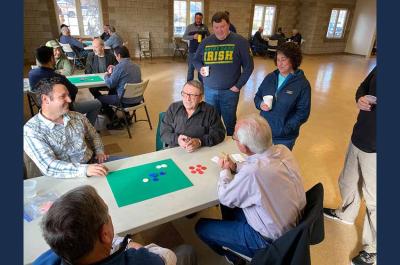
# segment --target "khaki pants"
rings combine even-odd
[[[361,191],[367,206],[362,235],[362,239],[363,249],[367,252],[372,253],[376,253],[376,153],[367,153],[362,151],[351,143],[350,144],[346,156],[345,163],[339,179],[339,184],[342,200],[342,205],[340,209],[336,210],[336,214],[342,219],[349,222],[354,222],[359,212],[361,197]]]

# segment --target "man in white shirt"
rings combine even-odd
[[[235,264],[241,264],[238,257],[222,249],[223,246],[252,258],[258,249],[269,247],[272,241],[278,238],[298,224],[306,203],[306,199],[302,181],[297,163],[291,151],[283,145],[273,145],[271,129],[266,120],[259,116],[250,116],[241,120],[236,124],[234,133],[232,137],[240,151],[248,156],[243,163],[234,163],[227,157],[220,159],[219,164],[221,170],[218,182],[218,196],[221,204],[222,220],[206,219],[200,219],[196,226],[196,231],[199,237],[211,248],[220,255],[225,255],[229,262]]]

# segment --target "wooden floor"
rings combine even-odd
[[[304,180],[304,186],[306,190],[321,181],[324,186],[325,192],[324,206],[329,207],[336,207],[340,202],[340,196],[337,182],[339,174],[343,165],[345,154],[357,113],[354,97],[356,89],[368,73],[376,65],[376,58],[367,59],[359,56],[345,55],[326,55],[324,56],[305,56],[301,67],[312,86],[312,102],[310,119],[302,127],[299,137],[294,148],[294,153],[299,162]],[[141,65],[143,79],[151,79],[145,95],[154,128],[151,132],[146,122],[140,122],[132,126],[133,138],[129,139],[126,131],[109,131],[102,132],[102,137],[108,151],[113,154],[134,155],[155,151],[155,135],[159,112],[165,111],[172,101],[180,100],[180,92],[186,80],[187,65],[183,60],[159,59],[135,61]],[[359,217],[353,226],[340,224],[327,220],[325,222],[325,240],[318,245],[311,247],[312,260],[313,264],[335,265],[350,264],[351,257],[358,253],[361,244],[359,240],[365,211],[361,209]],[[183,218],[165,225],[137,235],[139,242],[157,241],[169,247],[183,242],[191,244],[196,248],[199,259],[199,265],[214,264],[227,264],[225,259],[216,255],[198,240],[193,231],[194,224],[198,218],[206,216],[215,218],[219,216],[218,208],[215,207],[202,212],[192,219]],[[254,57],[255,69],[249,80],[241,92],[238,110],[238,117],[257,112],[254,106],[253,97],[266,74],[274,70],[275,66],[272,60],[259,57]],[[85,89],[79,91],[78,99],[91,98],[90,93]],[[138,110],[138,118],[145,117],[144,111]],[[29,118],[25,103],[25,119]]]

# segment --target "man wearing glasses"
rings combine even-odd
[[[215,108],[207,103],[203,102],[203,96],[204,90],[202,85],[199,81],[193,80],[187,82],[184,86],[181,92],[182,97],[182,101],[172,103],[168,109],[161,123],[160,134],[162,140],[167,147],[174,147],[179,146],[183,148],[188,152],[192,152],[202,146],[213,146],[223,141],[225,137],[225,129],[220,118]]]

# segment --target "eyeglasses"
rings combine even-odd
[[[190,94],[183,91],[181,91],[181,96],[184,97],[196,98],[201,96],[203,94]]]

